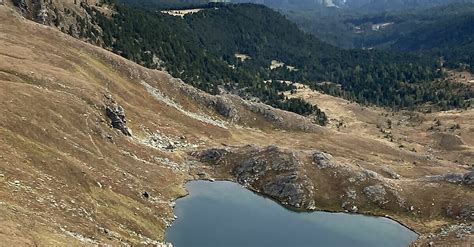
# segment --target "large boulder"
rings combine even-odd
[[[459,184],[463,183],[463,174],[455,173],[449,173],[445,175],[444,176],[444,180],[447,182],[452,183]]]
[[[29,7],[27,1],[25,0],[13,0],[12,2],[22,13],[23,14],[27,13],[29,11]]]
[[[124,135],[131,136],[130,130],[128,129],[126,125],[125,114],[124,110],[120,105],[114,104],[110,104],[105,106],[106,116],[110,119],[112,127],[120,130]]]
[[[316,167],[320,169],[333,168],[337,167],[337,165],[334,160],[333,156],[327,153],[326,153],[319,151],[315,151],[313,154],[313,162],[315,163]]]
[[[460,173],[449,173],[442,175],[425,176],[424,178],[426,181],[433,182],[446,182],[455,184],[459,184],[470,185],[470,186],[474,185],[474,171],[471,171],[464,174]]]
[[[190,155],[196,157],[202,162],[208,163],[214,165],[218,164],[220,160],[228,154],[231,153],[227,150],[222,148],[213,148],[211,149],[194,152]]]
[[[214,101],[214,108],[219,114],[232,121],[238,121],[239,119],[238,111],[235,106],[231,99],[221,96],[217,96]]]
[[[474,186],[474,170],[471,171],[466,173],[465,173],[463,177],[463,184],[467,185]]]

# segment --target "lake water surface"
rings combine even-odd
[[[415,233],[396,222],[386,218],[339,213],[315,212],[297,212],[286,209],[272,200],[258,195],[232,182],[191,181],[185,185],[190,195],[177,200],[175,211],[178,218],[166,232],[166,241],[173,243],[174,247],[265,247],[275,247],[279,246],[292,247],[333,246],[374,246],[378,247],[393,246],[405,246],[418,238]]]

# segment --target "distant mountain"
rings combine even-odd
[[[474,74],[474,5],[471,5],[471,12],[464,14],[458,14],[454,16],[448,16],[444,18],[440,18],[432,23],[427,23],[405,33],[398,38],[390,48],[399,51],[417,51],[421,53],[426,53],[430,52],[443,57],[447,66],[469,69]]]
[[[341,7],[345,5],[345,0],[298,0],[294,1],[288,0],[119,0],[119,2],[125,3],[129,5],[145,7],[153,6],[166,7],[189,7],[211,3],[216,2],[241,3],[251,3],[265,5],[272,8],[277,9],[296,9],[315,8],[324,6],[327,7]]]
[[[231,0],[232,3],[250,3],[263,4],[270,7],[278,9],[304,9],[308,8],[329,7],[341,7],[345,6],[345,0],[298,0],[294,1],[288,0]]]
[[[415,8],[425,8],[456,3],[473,3],[473,0],[347,0],[345,3],[345,7],[352,9],[357,9],[366,11],[371,12],[378,12],[398,10],[408,9]]]
[[[474,72],[474,4],[452,4],[425,9],[414,9],[370,14],[337,9],[330,11],[321,9],[317,10],[297,10],[285,11],[286,16],[304,30],[331,44],[345,48],[383,49],[398,52],[416,52],[421,54],[444,58],[444,65],[454,68],[467,68]]]
[[[347,24],[352,25],[353,45],[356,47],[369,47],[387,49],[394,51],[408,51],[444,57],[445,65],[452,67],[459,67],[468,68],[474,73],[474,4],[452,4],[454,5],[440,6],[428,9],[397,12],[372,15],[347,21]]]
[[[425,8],[456,3],[472,3],[474,0],[292,0],[230,0],[234,3],[252,3],[263,4],[273,8],[284,9],[303,9],[323,7],[330,7],[343,8],[368,12],[378,12],[398,10],[414,8]]]

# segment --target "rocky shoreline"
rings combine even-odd
[[[319,151],[313,151],[306,159],[292,151],[282,150],[275,146],[271,146],[260,148],[251,146],[236,148],[218,148],[192,152],[190,155],[202,163],[203,168],[213,175],[207,175],[207,180],[214,181],[229,181],[237,183],[250,190],[262,196],[270,198],[285,207],[292,210],[309,212],[316,211],[354,213],[388,218],[397,222],[418,234],[420,238],[412,245],[417,245],[458,232],[457,237],[462,239],[467,234],[472,234],[472,224],[464,223],[450,224],[448,228],[444,228],[438,233],[428,233],[418,226],[411,224],[411,220],[407,220],[406,214],[415,210],[408,202],[410,198],[406,198],[398,193],[391,181],[401,179],[399,175],[395,177],[392,172],[385,177],[373,171],[347,166],[339,163],[332,155]],[[303,163],[308,162],[317,171],[329,170],[338,175],[336,179],[344,178],[347,182],[340,182],[339,185],[353,188],[355,184],[361,185],[359,193],[354,190],[345,190],[346,195],[338,195],[327,200],[341,201],[340,198],[348,198],[343,200],[341,206],[318,206],[319,201],[314,200],[317,185],[312,183],[306,172],[306,167]],[[468,179],[472,171],[462,175],[455,175],[468,182],[455,182],[470,186]],[[453,183],[444,179],[428,179],[430,183]],[[363,202],[373,205],[372,207],[364,207]],[[463,215],[466,220],[473,216]],[[197,180],[203,176],[195,176]],[[460,230],[465,235],[459,234]],[[467,208],[470,213],[472,209]],[[359,197],[363,197],[362,202]]]

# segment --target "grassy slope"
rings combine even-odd
[[[416,153],[398,147],[390,142],[357,132],[344,133],[329,129],[317,128],[310,132],[295,131],[285,125],[274,128],[276,124],[238,104],[241,125],[246,122],[249,128],[244,128],[228,123],[227,129],[200,121],[154,99],[140,83],[146,81],[180,104],[188,112],[218,119],[218,115],[201,101],[186,96],[179,88],[186,86],[162,72],[146,69],[110,53],[74,39],[52,29],[24,20],[5,7],[0,7],[0,103],[0,175],[0,221],[0,240],[17,245],[52,245],[87,244],[78,237],[67,233],[77,233],[104,243],[118,243],[118,238],[135,245],[143,241],[135,233],[157,240],[162,239],[165,225],[172,215],[170,202],[185,193],[182,188],[184,181],[189,179],[186,163],[188,150],[165,151],[150,148],[139,143],[139,139],[156,130],[167,136],[184,136],[188,142],[199,144],[203,148],[225,145],[238,147],[249,144],[260,146],[275,144],[302,154],[315,149],[325,150],[352,167],[361,167],[380,172],[382,163],[403,175],[403,179],[389,182],[404,189],[403,196],[422,210],[422,214],[416,216],[367,205],[360,211],[394,217],[422,233],[434,231],[442,224],[456,222],[443,217],[444,207],[452,202],[468,203],[473,196],[472,189],[446,184],[427,184],[417,180],[420,176],[445,173],[449,171],[466,172],[466,167],[452,162],[452,158],[441,150],[438,155],[444,159],[426,160],[427,150],[421,149]],[[344,188],[325,174],[312,170],[311,162],[306,162],[307,175],[314,181],[333,181],[324,185],[326,193],[316,194],[314,199],[321,202],[321,209],[340,210],[340,193],[344,193]],[[124,107],[129,126],[135,138],[127,138],[109,127],[103,110],[104,94],[110,95]],[[300,119],[292,114],[284,114],[284,119],[300,123]],[[152,200],[146,200],[140,195],[145,191],[151,192]],[[177,167],[171,168],[163,158],[176,162]],[[432,207],[428,197],[436,200],[436,207]],[[466,156],[466,163],[472,163],[472,156]],[[473,144],[466,141],[470,151]]]

